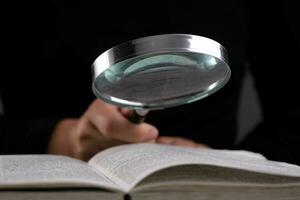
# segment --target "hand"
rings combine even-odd
[[[127,110],[122,111],[115,106],[106,103],[97,99],[93,102],[82,116],[78,119],[63,119],[55,128],[49,144],[48,151],[51,154],[61,154],[71,156],[79,159],[86,160],[92,157],[96,153],[109,147],[125,143],[148,142],[155,140],[158,135],[158,130],[153,126],[146,123],[134,124],[128,121],[126,115],[130,112]]]
[[[210,147],[204,144],[195,142],[192,140],[180,137],[165,136],[161,136],[156,139],[156,143],[172,145],[187,147],[205,148],[210,148]]]

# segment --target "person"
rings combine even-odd
[[[300,119],[299,98],[296,94],[297,88],[297,64],[296,59],[299,52],[299,38],[294,17],[289,14],[294,8],[289,1],[280,1],[271,7],[260,3],[258,7],[256,2],[233,1],[217,1],[201,2],[201,8],[195,1],[179,5],[173,2],[166,1],[159,4],[152,3],[137,8],[132,3],[104,4],[99,1],[46,1],[31,5],[18,5],[14,13],[20,13],[10,18],[10,25],[12,30],[10,45],[13,49],[11,61],[18,61],[0,70],[0,88],[5,112],[0,121],[0,154],[35,153],[51,153],[67,155],[86,160],[99,151],[114,145],[135,142],[154,142],[177,145],[208,147],[212,148],[243,149],[259,152],[270,159],[300,164],[300,131],[298,125]],[[228,51],[232,77],[223,89],[209,97],[193,103],[163,110],[150,112],[145,122],[137,125],[129,122],[126,117],[132,111],[107,104],[95,98],[91,91],[90,65],[98,55],[107,49],[122,42],[139,37],[164,33],[187,33],[209,37],[223,44]],[[263,120],[239,144],[235,144],[237,129],[237,110],[240,90],[245,72],[245,62],[247,62],[254,77],[263,110]],[[111,13],[102,12],[105,9]]]

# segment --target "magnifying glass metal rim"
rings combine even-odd
[[[219,43],[211,39],[206,37],[188,34],[160,34],[162,35],[157,35],[139,38],[122,43],[109,49],[98,56],[92,65],[92,77],[93,81],[92,88],[95,95],[99,98],[111,104],[124,107],[128,107],[146,109],[157,109],[175,106],[181,104],[178,100],[172,99],[160,102],[159,105],[155,103],[146,103],[131,101],[110,96],[101,92],[96,88],[95,83],[96,79],[110,67],[115,64],[128,59],[140,56],[168,53],[188,53],[186,52],[199,53],[211,56],[222,62],[227,68],[227,73],[224,77],[224,79],[218,81],[213,84],[205,91],[200,94],[197,94],[186,97],[182,97],[182,101],[189,103],[206,97],[223,87],[228,81],[231,75],[231,72],[229,67],[226,49]]]

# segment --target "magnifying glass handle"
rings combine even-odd
[[[144,121],[146,116],[149,112],[149,110],[145,109],[134,109],[132,113],[128,118],[129,121],[136,124],[140,123]]]

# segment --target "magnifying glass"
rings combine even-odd
[[[204,98],[214,93],[224,86],[230,78],[231,72],[228,62],[226,49],[219,43],[211,39],[201,36],[186,34],[164,34],[140,38],[125,42],[106,51],[97,58],[92,65],[92,75],[93,81],[92,88],[95,96],[106,102],[117,106],[130,108],[134,110],[133,114],[128,119],[135,123],[141,122],[149,111],[177,106],[193,102]]]

